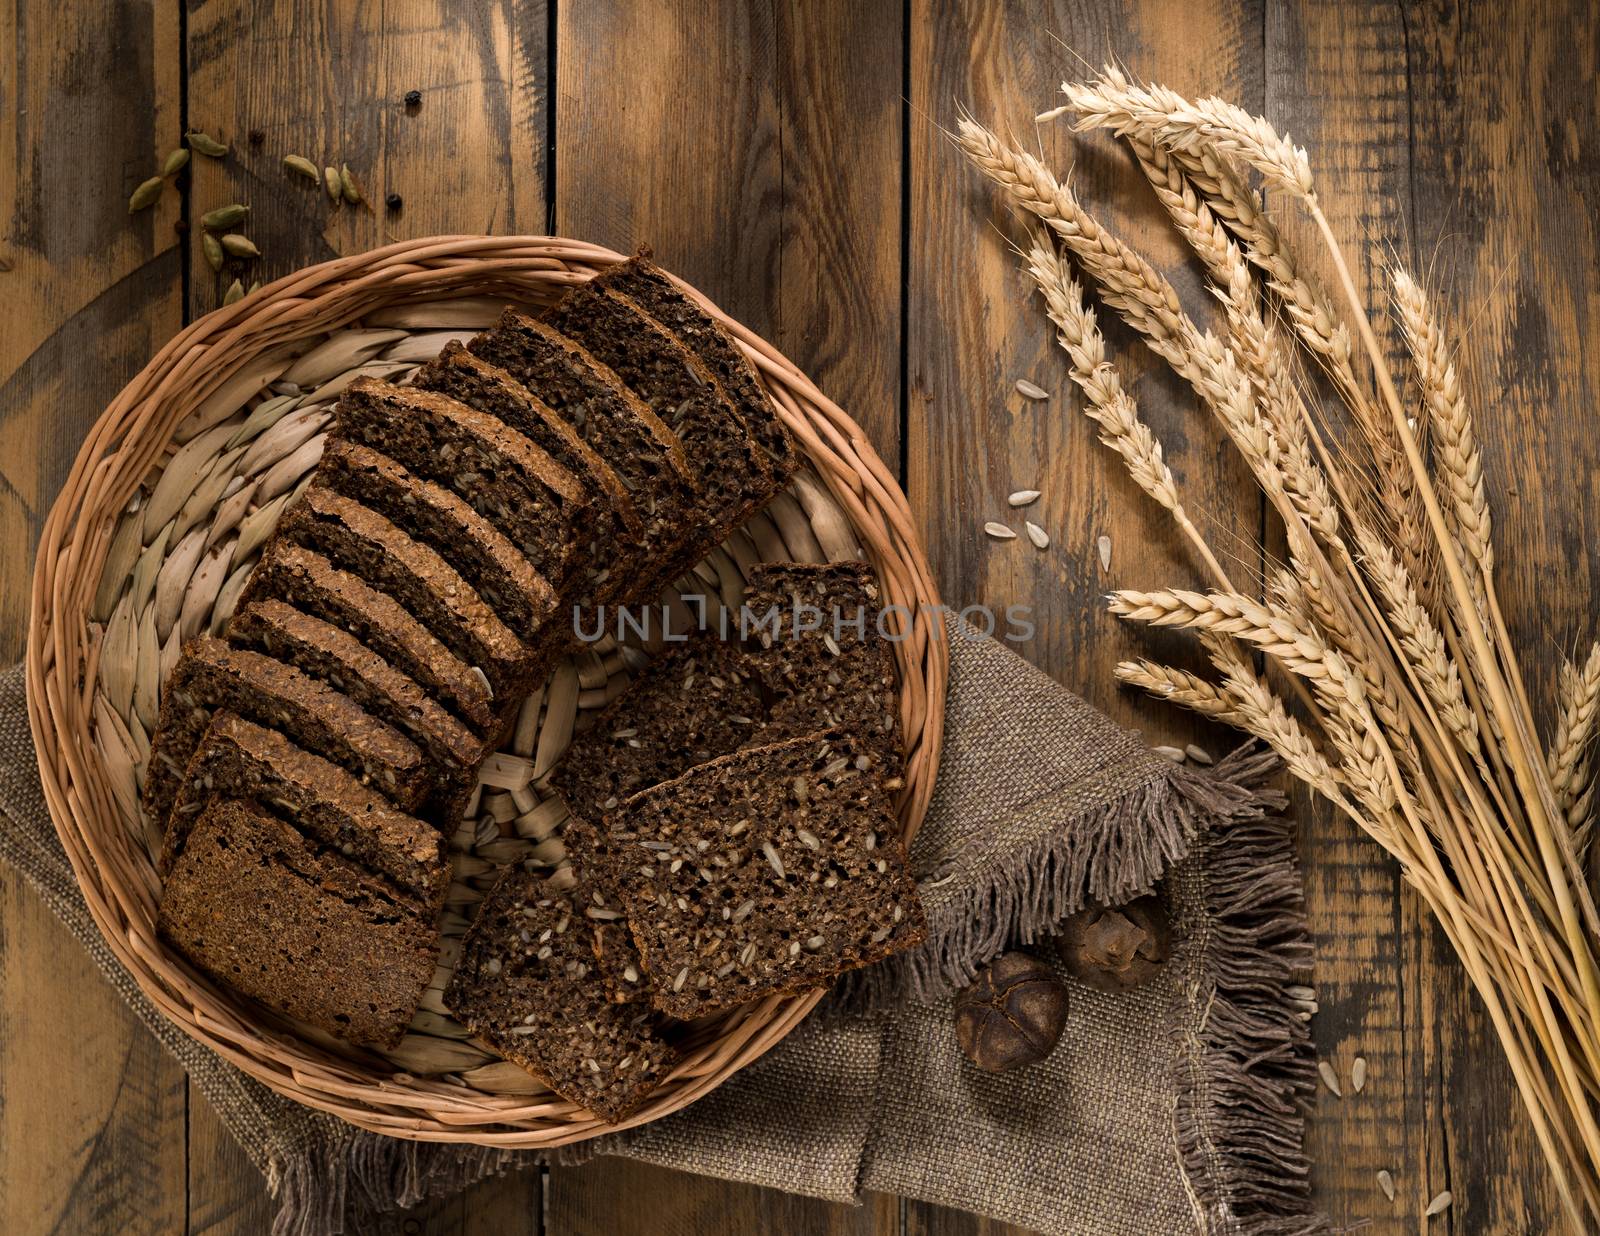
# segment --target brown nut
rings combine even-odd
[[[1068,918],[1062,925],[1057,940],[1058,953],[1069,972],[1079,980],[1100,990],[1114,992],[1134,989],[1155,977],[1170,955],[1171,935],[1168,914],[1160,897],[1151,894],[1118,907],[1092,907]]]
[[[1067,989],[1046,964],[1022,953],[1008,952],[996,958],[954,999],[954,1030],[961,1049],[978,1068],[997,1074],[1041,1061],[1053,1051],[1063,1031],[1067,1013]]]

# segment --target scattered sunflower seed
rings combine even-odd
[[[242,299],[245,294],[243,286],[239,279],[234,279],[223,296],[223,306],[230,305]]]
[[[132,193],[129,200],[128,213],[132,214],[149,207],[155,203],[159,196],[164,182],[162,177],[156,176],[141,183]]]
[[[210,231],[225,231],[242,223],[249,214],[249,208],[239,203],[232,203],[207,212],[201,219],[201,226]]]
[[[1337,1073],[1331,1064],[1325,1060],[1318,1062],[1318,1072],[1325,1086],[1336,1097],[1343,1098],[1343,1091]]]
[[[330,165],[323,168],[323,181],[325,189],[330,200],[336,203],[340,200],[342,192],[342,182],[337,168]]]
[[[1154,753],[1175,763],[1183,763],[1186,757],[1184,751],[1176,747],[1163,745],[1151,748]]]
[[[1048,399],[1050,396],[1048,391],[1028,379],[1019,379],[1014,386],[1017,392],[1026,398],[1036,400]]]
[[[1040,491],[1033,489],[1023,489],[1011,493],[1008,497],[1008,504],[1013,507],[1021,507],[1029,505],[1040,497]]]
[[[1214,758],[1205,749],[1194,743],[1190,743],[1185,748],[1186,757],[1203,766],[1210,766],[1215,763]]]
[[[226,156],[229,150],[228,146],[217,141],[204,132],[192,131],[185,135],[185,140],[190,148],[196,153],[213,158],[222,158]]]
[[[358,205],[364,202],[364,195],[358,182],[346,163],[342,164],[340,170],[340,181],[341,191],[344,201],[352,205]]]
[[[1435,1217],[1450,1208],[1453,1201],[1453,1195],[1448,1189],[1437,1194],[1430,1202],[1423,1213],[1425,1218]]]
[[[1110,537],[1102,534],[1097,541],[1098,553],[1103,571],[1109,571],[1111,559],[1112,545]]]
[[[1359,1093],[1364,1089],[1367,1077],[1368,1067],[1365,1058],[1359,1056],[1352,1062],[1351,1083],[1353,1091]]]
[[[1001,523],[990,521],[985,523],[984,530],[990,537],[1000,540],[1016,539],[1016,532]]]
[[[182,146],[171,151],[163,163],[162,177],[171,177],[181,170],[190,160],[190,151]]]
[[[249,238],[236,234],[229,234],[221,237],[220,244],[222,248],[228,255],[238,258],[254,258],[260,256],[259,249]]]
[[[300,155],[290,154],[283,159],[283,165],[290,170],[308,178],[315,183],[320,182],[321,176],[315,164]]]
[[[222,247],[216,236],[209,232],[204,232],[202,236],[202,248],[203,254],[208,264],[214,272],[220,272],[224,262],[224,255]]]
[[[1394,1179],[1392,1175],[1387,1169],[1378,1170],[1377,1177],[1379,1186],[1388,1200],[1392,1202],[1395,1198],[1396,1192]]]
[[[1029,539],[1037,549],[1043,550],[1048,548],[1050,541],[1048,534],[1038,525],[1030,521],[1025,521],[1025,529]]]

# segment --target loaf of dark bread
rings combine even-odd
[[[162,891],[158,931],[194,964],[220,982],[340,1038],[379,1047],[394,1047],[402,1038],[436,966],[440,901],[425,908],[393,900],[380,884],[338,853],[315,847],[289,824],[240,800],[216,800],[198,817]]]
[[[250,650],[233,648],[215,637],[201,636],[187,644],[166,684],[154,734],[145,787],[145,806],[154,820],[166,822],[189,762],[216,710],[225,707],[258,724],[279,731],[342,766],[404,810],[411,810],[426,800],[435,787],[431,769],[422,751],[407,737],[330,686],[270,657]]]
[[[736,642],[722,640],[715,632],[703,632],[680,644],[671,644],[573,740],[552,775],[552,783],[575,816],[597,821],[634,793],[679,775],[690,767],[748,744],[762,731],[763,702],[749,657]]]
[[[572,892],[556,891],[536,876],[513,866],[486,896],[464,941],[462,955],[444,997],[445,1004],[468,1029],[565,1098],[589,1110],[606,1122],[616,1122],[636,1110],[667,1074],[678,1055],[648,1004],[612,1002],[597,974],[590,927],[597,921],[586,910],[605,913],[582,884]]]
[[[496,701],[506,700],[527,686],[538,670],[538,653],[524,644],[460,574],[438,552],[414,540],[385,517],[319,483],[314,483],[279,523],[279,535],[322,553],[332,562],[393,597],[459,658],[484,673]]]
[[[324,555],[284,537],[271,537],[241,596],[240,608],[266,598],[281,599],[346,630],[433,693],[480,734],[495,728],[498,719],[493,693],[486,677],[452,652],[395,599],[352,574],[333,565]]]
[[[875,571],[865,562],[843,561],[821,564],[769,563],[756,566],[748,576],[744,606],[749,632],[761,646],[752,659],[772,699],[768,719],[772,734],[788,737],[836,727],[872,753],[886,788],[898,788],[903,762],[893,652],[880,630],[881,600]]]
[[[324,450],[316,482],[379,512],[406,533],[446,558],[515,634],[527,642],[550,623],[569,621],[553,588],[509,539],[454,492],[418,477],[385,454],[355,443],[334,439]]]
[[[582,567],[586,523],[594,516],[595,498],[580,481],[529,440],[499,420],[444,395],[364,378],[350,384],[337,405],[334,435],[380,450],[419,476],[452,490],[509,538],[559,595],[566,595]]]
[[[739,410],[743,420],[765,452],[777,484],[785,484],[799,466],[801,456],[762,385],[754,367],[728,330],[657,266],[641,255],[607,269],[594,282],[627,296],[669,330],[715,375]]]
[[[580,585],[573,602],[584,606],[608,603],[624,591],[636,573],[645,525],[626,486],[614,469],[589,446],[564,419],[508,373],[452,341],[436,360],[422,367],[412,380],[417,387],[444,394],[499,420],[534,443],[596,495],[587,523]]]
[[[165,832],[160,870],[167,873],[182,850],[194,821],[215,797],[245,799],[289,822],[317,846],[334,850],[386,886],[394,898],[424,909],[439,904],[451,877],[444,834],[420,820],[401,812],[344,769],[299,746],[286,737],[224,709],[216,711],[190,762]]]
[[[694,476],[677,435],[607,367],[578,344],[524,313],[508,308],[496,327],[468,343],[471,352],[507,371],[563,419],[616,473],[633,496],[636,509],[644,521],[640,544],[643,561],[664,562],[688,535],[695,498]]]
[[[631,798],[605,821],[600,849],[608,890],[619,898],[658,1010],[687,1020],[771,995],[798,992],[917,944],[926,936],[924,916],[871,754],[841,736],[813,735],[723,756]]]

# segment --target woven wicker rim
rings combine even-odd
[[[769,998],[726,1015],[624,1126],[605,1125],[556,1095],[482,1093],[450,1079],[412,1076],[376,1056],[351,1058],[271,1025],[258,1007],[210,984],[155,936],[155,883],[147,852],[118,808],[93,734],[100,647],[89,614],[114,529],[139,487],[234,391],[261,386],[251,375],[329,331],[379,310],[421,301],[484,296],[537,303],[623,259],[608,249],[562,238],[454,236],[414,240],[309,267],[198,320],[169,342],[102,414],[78,455],[43,530],[33,582],[26,660],[28,707],[46,801],[93,918],[113,951],[154,1004],[182,1030],[278,1093],[372,1131],[410,1139],[521,1148],[554,1147],[659,1118],[701,1097],[775,1045],[814,1007],[822,993]],[[781,353],[689,288],[728,326],[757,367],[783,416],[878,570],[887,600],[919,614],[939,601],[904,494],[859,427]],[[901,681],[901,713],[908,750],[906,785],[897,809],[908,843],[920,823],[932,794],[942,733],[947,651],[938,622],[919,621],[894,647]]]

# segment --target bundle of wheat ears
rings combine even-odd
[[[1580,1231],[1600,1225],[1600,989],[1596,953],[1600,922],[1583,873],[1593,794],[1590,752],[1600,710],[1600,647],[1563,674],[1559,715],[1543,748],[1496,594],[1490,517],[1474,426],[1441,324],[1417,281],[1391,264],[1392,313],[1409,362],[1392,368],[1321,205],[1307,156],[1263,120],[1219,99],[1189,100],[1110,68],[1088,83],[1062,85],[1066,103],[1038,119],[1069,118],[1078,131],[1107,129],[1126,142],[1179,233],[1199,258],[1220,308],[1212,330],[1195,323],[1164,276],[1102,226],[1040,160],[964,118],[955,139],[1028,223],[1022,254],[1103,442],[1121,455],[1137,484],[1169,514],[1214,582],[1211,590],[1120,591],[1111,597],[1112,611],[1129,619],[1197,632],[1215,679],[1141,660],[1117,666],[1120,679],[1265,740],[1293,772],[1392,854],[1448,935],[1490,1016],[1569,1215]],[[1158,443],[1111,363],[1083,282],[1195,391],[1245,459],[1285,531],[1289,563],[1268,571],[1264,596],[1229,574],[1188,512]],[[1262,191],[1313,222],[1340,288],[1337,300],[1310,278],[1267,209]]]

